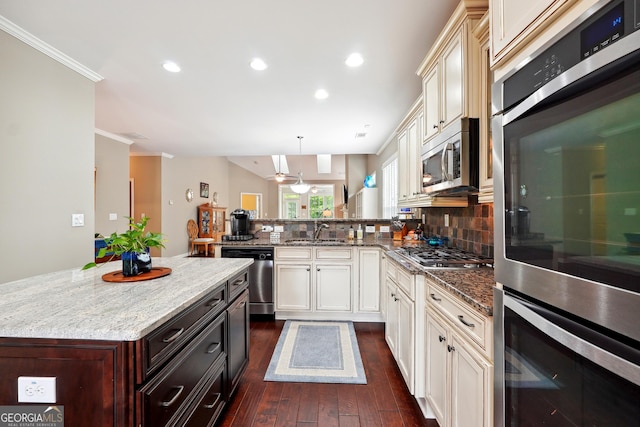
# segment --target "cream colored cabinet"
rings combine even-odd
[[[424,384],[425,396],[441,427],[491,427],[493,418],[492,384],[493,374],[492,354],[491,319],[481,314],[459,301],[437,285],[428,282],[425,309],[425,356]]]
[[[393,263],[387,262],[386,286],[387,292],[387,315],[385,328],[385,338],[407,385],[411,393],[414,394],[415,331],[415,304],[414,300],[415,290],[415,284],[412,276],[404,272]]]
[[[311,311],[311,288],[312,284],[311,279],[311,263],[276,263],[275,270],[275,276],[277,284],[275,288],[275,307],[276,311]]]
[[[356,205],[356,218],[374,219],[379,217],[378,210],[378,188],[363,188],[355,194]]]
[[[316,299],[315,308],[318,311],[351,311],[351,285],[352,277],[351,264],[339,264],[315,263],[315,270]]]
[[[423,93],[424,123],[422,137],[425,141],[430,140],[461,117],[479,117],[479,92],[480,84],[478,70],[479,45],[472,33],[473,28],[487,9],[486,3],[482,2],[462,0],[457,7],[440,36],[417,70],[423,81]]]
[[[381,251],[376,248],[357,248],[358,264],[358,284],[357,307],[357,311],[362,312],[372,312],[376,313],[381,312],[380,299],[380,291],[381,285],[380,277],[384,277],[381,273]]]
[[[480,44],[480,79],[482,83],[480,94],[480,104],[479,129],[480,138],[479,171],[479,186],[478,203],[493,203],[493,141],[491,127],[491,89],[493,81],[493,75],[490,69],[490,60],[491,58],[489,36],[489,12],[487,12],[479,22],[474,31],[474,34]]]
[[[348,246],[331,247],[327,246],[284,246],[280,247],[276,246],[274,267],[276,319],[295,318],[330,320],[349,320],[380,321],[379,307],[375,308],[377,294],[379,299],[379,283],[367,284],[369,287],[363,289],[362,300],[368,310],[362,310],[354,303],[360,294],[359,283],[356,279],[356,272],[359,267],[358,260],[354,255],[359,250]],[[379,261],[367,256],[363,256],[363,269],[379,269]],[[364,280],[374,276],[364,275]]]
[[[420,158],[421,141],[420,136],[422,125],[424,119],[422,103],[422,96],[416,102],[408,115],[402,122],[398,128],[398,206],[409,206],[416,205],[421,193],[420,182],[422,173],[421,169]]]
[[[538,0],[534,1],[522,0],[491,0],[489,9],[491,14],[491,40],[492,64],[495,64],[511,56],[529,42],[554,20],[560,10],[565,10],[577,0]]]

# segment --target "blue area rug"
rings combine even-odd
[[[353,324],[352,322],[316,321],[307,321],[287,320],[283,328],[264,378],[265,381],[293,382],[339,383],[366,384],[366,379]]]

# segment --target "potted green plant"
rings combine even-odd
[[[145,231],[149,218],[144,216],[138,223],[134,218],[128,217],[129,223],[129,230],[119,234],[114,232],[109,237],[105,238],[105,247],[100,248],[97,257],[101,258],[110,253],[111,255],[110,262],[115,256],[120,256],[122,260],[122,271],[124,276],[132,276],[151,271],[151,259],[149,253],[149,247],[160,247],[164,248],[164,241],[161,233],[156,233]],[[98,266],[95,262],[90,262],[83,267],[83,270]]]

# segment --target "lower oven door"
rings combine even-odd
[[[613,339],[611,333],[594,330],[530,301],[496,290],[496,300],[503,299],[503,311],[495,321],[502,319],[503,333],[504,340],[496,343],[496,395],[495,426],[632,426],[640,426],[640,350],[637,342],[624,342]]]

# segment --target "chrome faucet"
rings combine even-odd
[[[317,240],[323,228],[329,228],[329,225],[325,223],[319,224],[317,222],[314,222],[314,240]]]

